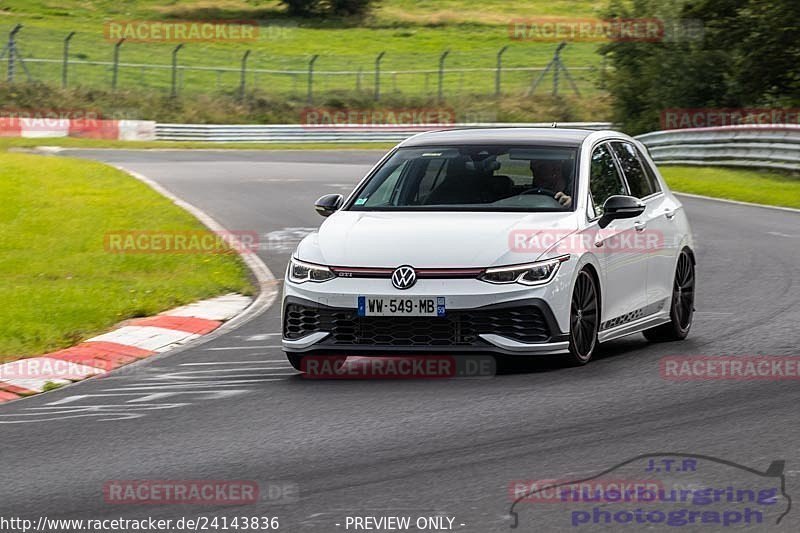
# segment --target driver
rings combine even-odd
[[[534,181],[534,185],[539,188],[551,190],[555,193],[554,198],[562,207],[569,208],[572,204],[572,198],[564,192],[566,185],[563,175],[562,168],[562,161],[558,160],[531,160],[530,167]]]

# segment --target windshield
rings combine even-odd
[[[361,188],[347,209],[358,211],[377,210],[478,211],[568,211],[573,209],[577,152],[577,148],[544,146],[496,146],[471,145],[465,146],[406,148],[398,149]]]

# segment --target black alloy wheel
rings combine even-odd
[[[596,283],[591,274],[585,269],[578,274],[573,292],[571,304],[570,323],[569,357],[570,363],[578,365],[586,364],[591,358],[597,345],[597,338],[599,326],[599,301]]]

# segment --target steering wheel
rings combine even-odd
[[[528,189],[518,194],[520,195],[535,194],[542,195],[546,195],[555,198],[556,192],[552,190],[543,188],[536,187],[535,188]]]

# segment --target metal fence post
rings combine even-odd
[[[565,41],[558,45],[554,54],[553,58],[550,62],[537,78],[533,80],[530,88],[527,93],[528,96],[532,95],[535,91],[539,84],[550,71],[553,70],[553,95],[557,97],[559,90],[559,74],[562,72],[570,84],[575,94],[580,97],[580,93],[574,80],[567,69],[562,62],[560,58],[561,51],[567,46],[567,42]]]
[[[379,102],[380,96],[380,63],[382,59],[386,52],[382,50],[377,56],[375,60],[375,89],[374,87],[375,94],[374,99]]]
[[[445,50],[441,55],[439,59],[438,85],[438,97],[439,101],[443,101],[443,86],[444,66],[445,58],[449,55],[449,50]]]
[[[18,24],[9,32],[8,41],[6,46],[0,55],[1,59],[7,52],[8,56],[7,81],[13,84],[15,71],[16,53],[16,45],[15,41],[16,35],[22,28],[22,24]]]
[[[68,34],[64,40],[63,51],[62,81],[62,88],[66,88],[68,81],[68,73],[69,51],[69,46],[71,38],[77,33],[73,31]]]
[[[247,61],[250,54],[251,50],[247,49],[242,57],[241,64],[240,80],[239,95],[241,100],[243,101],[245,97],[246,83],[246,75]]]
[[[177,97],[178,92],[177,89],[177,55],[184,45],[182,42],[173,49],[172,54],[172,65],[171,88],[171,94],[172,98]]]
[[[314,54],[309,62],[308,69],[308,79],[307,96],[308,104],[313,104],[313,73],[314,65],[319,56]]]
[[[502,56],[506,51],[509,47],[509,45],[505,45],[497,52],[496,68],[495,91],[495,95],[499,97],[501,94],[501,80],[502,60]]]
[[[126,38],[121,38],[114,46],[113,58],[112,77],[112,90],[116,90],[117,86],[118,71],[119,61],[119,49]]]
[[[560,63],[560,55],[561,45],[555,52],[556,69],[554,67],[553,74],[553,83],[552,96],[558,96],[559,88],[559,73],[560,69],[557,67]]]

